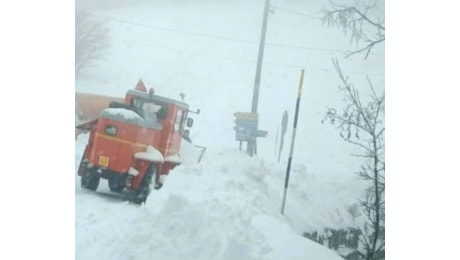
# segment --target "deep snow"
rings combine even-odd
[[[206,146],[207,152],[198,166],[188,162],[172,171],[161,191],[155,191],[144,206],[140,207],[115,199],[111,195],[82,191],[76,176],[76,259],[185,259],[295,259],[337,259],[334,253],[328,258],[329,250],[300,237],[303,232],[352,226],[359,220],[352,217],[347,210],[357,202],[366,185],[353,174],[359,167],[359,161],[349,155],[355,149],[342,141],[333,126],[320,124],[327,106],[342,107],[341,98],[337,90],[338,80],[331,62],[332,57],[341,57],[343,51],[356,48],[339,30],[323,26],[316,16],[323,2],[319,1],[271,1],[272,8],[269,18],[258,110],[260,128],[269,132],[268,137],[258,140],[258,155],[251,159],[239,150],[235,140],[233,112],[250,110],[264,1],[176,1],[136,1],[133,5],[99,6],[94,15],[106,20],[111,29],[112,46],[107,57],[94,67],[83,70],[76,80],[75,90],[80,91],[122,97],[127,89],[133,88],[140,78],[159,95],[177,99],[182,92],[192,109],[200,108],[201,113],[193,116],[195,123],[190,134],[195,144]],[[384,89],[384,48],[380,45],[365,62],[360,55],[345,60],[339,59],[344,71],[365,95],[367,85],[365,76],[368,74],[377,90]],[[301,69],[306,68],[285,216],[280,215],[281,199],[292,128],[293,113]],[[280,165],[275,150],[276,134],[285,110],[290,114]],[[76,141],[76,168],[80,160],[85,136]],[[101,191],[108,192],[105,182],[100,182]]]
[[[76,259],[326,259],[340,259],[336,253],[297,234],[279,211],[280,203],[280,190],[271,185],[280,180],[280,173],[271,171],[262,160],[252,159],[243,152],[233,148],[211,153],[204,158],[201,164],[197,165],[190,164],[181,166],[172,171],[161,190],[154,190],[144,205],[140,206],[124,200],[120,196],[110,193],[106,181],[101,181],[97,193],[91,192],[81,189],[78,176],[76,180]],[[89,135],[85,134],[79,137],[76,143],[76,164],[80,159]],[[289,207],[299,207],[299,204],[288,203]],[[315,216],[322,212],[313,212]],[[305,210],[306,218],[309,211]]]

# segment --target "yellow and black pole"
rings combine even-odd
[[[295,140],[297,124],[298,116],[300,101],[303,82],[304,74],[304,69],[302,69],[301,74],[297,100],[296,104],[296,108],[294,121],[292,138],[291,140],[291,144],[289,156],[287,169],[286,174],[284,189],[283,201],[282,202],[281,212],[284,216],[284,212],[286,199],[287,190],[289,181],[289,177],[292,159],[293,153],[294,144]]]

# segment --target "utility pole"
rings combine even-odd
[[[263,18],[262,29],[260,41],[256,73],[253,94],[252,108],[251,111],[253,113],[257,113],[258,101],[260,82],[261,73],[264,50],[266,32],[269,7],[269,0],[266,0],[265,3],[264,17]],[[247,148],[247,152],[251,157],[256,151],[256,139],[255,137],[248,141]]]

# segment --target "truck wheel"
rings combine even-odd
[[[146,200],[150,193],[152,189],[153,180],[156,172],[156,168],[155,165],[151,164],[148,169],[138,189],[134,198],[134,202],[138,204],[144,204]]]
[[[90,168],[86,167],[81,177],[81,186],[86,189],[94,191],[96,191],[99,184],[100,176],[95,170],[94,168]]]
[[[108,185],[110,189],[112,192],[116,192],[120,193],[125,187],[124,179],[117,177],[113,178],[110,178],[108,181]]]

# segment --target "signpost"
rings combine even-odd
[[[234,115],[236,118],[235,122],[236,124],[235,128],[234,128],[236,132],[236,140],[239,141],[250,141],[251,137],[255,131],[257,131],[258,116],[257,113],[236,112]]]
[[[282,119],[282,128],[281,139],[279,151],[278,158],[278,164],[280,161],[280,159],[283,147],[284,141],[284,137],[287,129],[288,117],[288,112],[286,111],[285,110]]]
[[[248,154],[252,156],[252,152],[249,143],[254,142],[254,144],[257,137],[264,137],[269,133],[266,131],[257,129],[258,125],[258,114],[250,112],[235,112],[234,115],[236,117],[235,122],[236,126],[234,127],[235,133],[235,137],[237,141],[240,141],[240,149],[241,151],[242,142],[248,142],[247,150]]]

